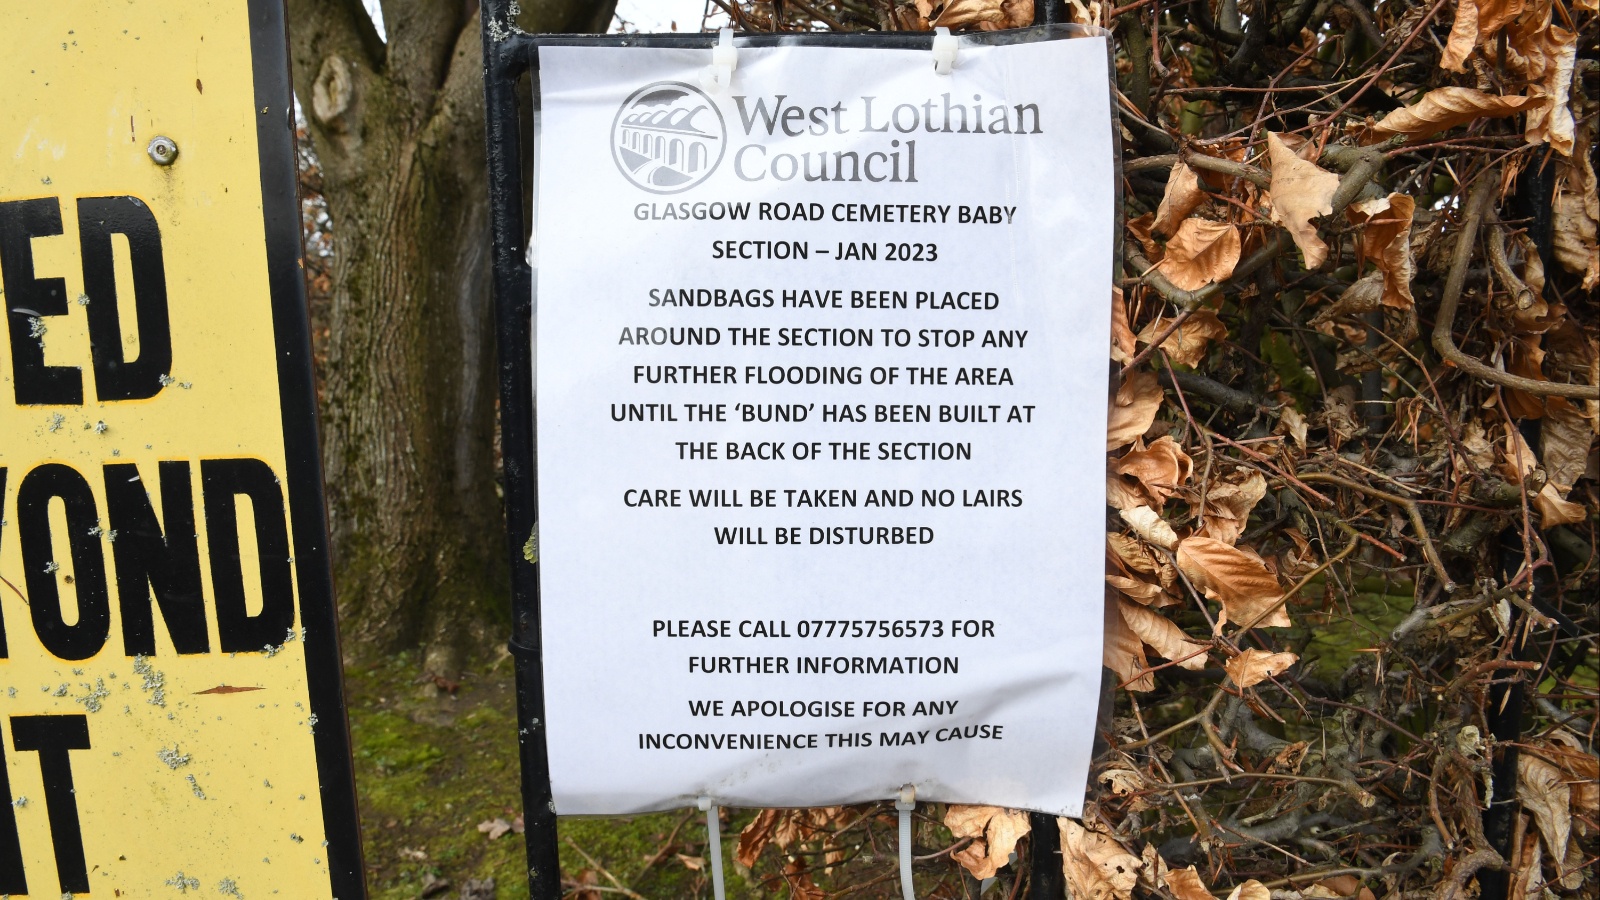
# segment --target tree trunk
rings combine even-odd
[[[293,70],[320,161],[333,236],[333,292],[323,378],[322,435],[335,568],[346,653],[356,657],[424,646],[428,671],[451,674],[467,650],[485,645],[506,601],[503,522],[494,474],[495,376],[479,26],[476,5],[453,0],[396,0],[382,4],[389,41],[382,40],[358,0],[289,0]],[[608,22],[614,0],[554,0],[531,5],[519,24],[544,30],[584,30]]]

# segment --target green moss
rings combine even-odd
[[[499,817],[511,822],[521,808],[511,662],[464,680],[453,697],[417,682],[418,660],[404,654],[345,673],[352,741],[370,895],[376,900],[413,900],[430,874],[455,884],[444,896],[454,896],[465,879],[494,877],[500,898],[526,896],[525,847],[522,837],[512,832],[492,841],[476,826]],[[561,819],[563,873],[569,879],[592,867],[572,845],[576,845],[632,890],[648,897],[710,896],[707,880],[676,856],[706,857],[704,819],[697,810],[628,817]],[[751,886],[735,871],[733,860],[739,831],[755,813],[740,811],[724,827],[724,853],[730,897],[773,897]],[[647,869],[646,862],[663,847],[676,828],[675,848]]]

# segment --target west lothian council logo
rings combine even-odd
[[[655,193],[668,194],[682,192],[706,180],[720,163],[726,142],[726,128],[721,112],[705,94],[690,85],[676,82],[655,82],[636,91],[622,105],[614,121],[611,138],[613,156],[621,173],[636,186]]]

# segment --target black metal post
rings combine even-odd
[[[545,729],[537,556],[537,489],[531,345],[532,271],[522,257],[524,236],[521,119],[515,93],[517,80],[531,65],[522,43],[503,39],[515,30],[509,0],[482,0],[481,13],[492,228],[492,263],[496,313],[505,508],[511,570],[512,633],[509,643],[515,668],[519,754],[530,899],[559,900],[561,887],[556,815],[552,800]]]
[[[1482,818],[1485,838],[1509,865],[1513,854],[1512,840],[1517,806],[1518,749],[1514,744],[1522,738],[1526,678],[1520,670],[1510,670],[1491,683],[1487,724],[1494,743],[1501,745],[1492,767],[1493,792]],[[1528,229],[1547,271],[1553,271],[1553,218],[1554,164],[1546,158],[1521,171],[1514,200],[1519,216],[1531,219]],[[1508,581],[1526,561],[1522,534],[1514,527],[1501,532],[1501,577]],[[1559,587],[1553,572],[1545,566],[1531,574],[1533,600],[1539,608],[1556,609]],[[1481,900],[1506,900],[1510,885],[1510,870],[1481,870],[1478,876]],[[1513,640],[1512,659],[1528,660],[1531,639],[1525,628],[1521,608],[1511,606],[1507,626]],[[1519,420],[1517,425],[1531,452],[1540,453],[1542,429],[1538,421]]]

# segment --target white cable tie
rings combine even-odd
[[[958,41],[951,33],[949,27],[936,27],[932,47],[935,71],[938,75],[945,76],[951,74],[956,60]]]
[[[903,900],[915,900],[914,888],[912,878],[912,838],[911,815],[916,806],[916,790],[914,785],[908,783],[901,788],[895,806],[898,812],[899,838],[898,845],[899,865]]]
[[[737,66],[737,51],[733,44],[733,32],[731,28],[726,27],[719,30],[718,41],[712,51],[712,63],[700,71],[700,83],[706,90],[715,92],[728,88],[731,84],[732,75]]]
[[[714,900],[725,900],[725,886],[722,855],[719,808],[708,794],[698,797],[698,808],[707,813],[707,824],[711,874],[713,886]]]

